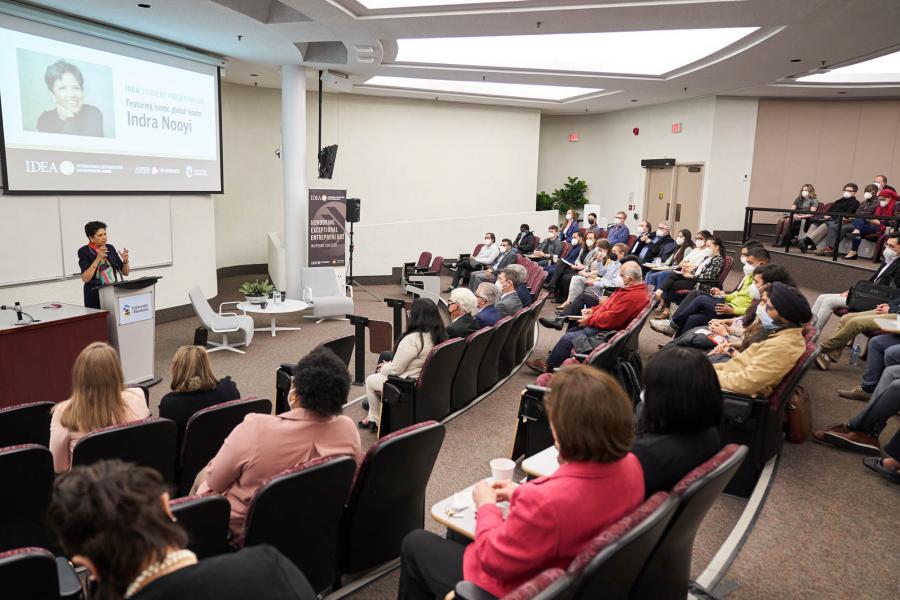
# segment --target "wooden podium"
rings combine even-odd
[[[109,343],[118,350],[126,385],[152,385],[160,381],[155,376],[155,285],[161,276],[148,276],[137,279],[115,282],[99,287],[100,308],[108,312],[107,327]]]
[[[36,322],[31,322],[25,315],[20,322],[13,311],[0,311],[0,407],[45,400],[57,402],[67,399],[71,391],[71,369],[77,356],[85,346],[95,341],[107,341],[107,312],[75,305],[48,302],[21,307],[23,311],[34,318]]]

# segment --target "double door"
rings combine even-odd
[[[673,238],[680,229],[689,229],[694,235],[698,231],[702,193],[704,166],[699,164],[680,164],[675,166],[647,168],[645,191],[644,216],[651,224],[651,230],[655,229],[659,222],[668,222]]]

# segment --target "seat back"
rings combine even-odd
[[[5,492],[0,495],[0,552],[26,546],[39,546],[45,548],[54,548],[55,544],[46,527],[45,519],[51,496],[51,491],[54,479],[53,458],[48,448],[34,444],[24,444],[0,449],[0,473],[8,486]]]
[[[175,483],[174,474],[176,455],[177,426],[172,420],[159,418],[150,418],[99,429],[88,434],[76,443],[72,456],[72,466],[92,464],[100,460],[117,459],[156,469],[168,483]]]
[[[747,447],[730,443],[710,459],[687,474],[672,490],[672,494],[681,499],[672,519],[644,566],[632,591],[631,599],[684,599],[688,592],[693,544],[698,529],[708,511],[735,473],[747,454]]]
[[[0,553],[0,582],[2,582],[2,594],[4,598],[19,598],[31,600],[59,600],[60,593],[57,570],[57,564],[53,554],[45,549],[37,547],[24,547]]]
[[[450,413],[451,401],[452,383],[466,346],[466,341],[458,337],[443,342],[432,348],[425,360],[415,385],[415,402],[414,413],[416,422],[432,420],[440,421]]]
[[[733,257],[729,256],[726,254],[723,258],[723,265],[718,277],[718,283],[717,287],[720,289],[723,289],[725,284],[726,279],[732,267],[734,261]]]
[[[637,238],[634,234],[630,234],[627,239],[626,244],[627,245],[629,250],[633,247],[634,243],[636,242]]]
[[[424,266],[428,266],[430,262],[432,257],[432,253],[425,251],[427,252],[421,252],[417,261],[416,262],[416,266],[422,267]]]
[[[518,343],[522,331],[528,320],[530,310],[526,307],[519,310],[513,315],[513,322],[509,329],[507,336],[498,358],[498,376],[500,379],[507,377],[518,363],[516,360]]]
[[[478,381],[477,374],[481,363],[483,359],[494,330],[489,327],[485,327],[469,335],[465,341],[465,349],[453,378],[450,407],[451,412],[461,409],[478,396]]]
[[[542,269],[539,266],[535,272],[534,270],[534,277],[529,277],[528,287],[531,292],[533,297],[537,298],[547,277],[547,272]]]
[[[196,554],[198,558],[202,559],[226,553],[228,549],[230,506],[228,499],[218,494],[210,493],[205,495],[182,497],[171,501],[170,505],[172,512],[178,523],[188,534],[188,544],[187,548]]]
[[[54,402],[43,401],[16,405],[0,409],[0,448],[22,444],[37,444],[47,447],[49,443],[51,412]]]
[[[568,572],[576,577],[571,597],[587,600],[597,598],[626,600],[644,564],[672,519],[678,505],[678,499],[664,492],[658,492],[645,501],[642,505],[600,533],[571,563]]]
[[[382,352],[389,351],[393,348],[393,327],[391,323],[386,321],[369,320],[366,324],[369,334],[369,351],[378,354]]]
[[[526,357],[531,348],[530,341],[534,339],[534,334],[533,330],[539,314],[538,305],[535,301],[527,308],[528,312],[524,323],[519,334],[516,344],[515,353],[515,364],[521,363]]]
[[[210,306],[208,301],[199,286],[193,286],[189,291],[189,297],[196,314],[207,329],[213,330],[213,320],[216,314]]]
[[[513,323],[513,316],[508,316],[501,319],[493,326],[494,333],[489,343],[483,360],[478,371],[478,395],[482,394],[496,384],[499,379],[499,362],[500,354],[503,349],[505,342]]]
[[[429,273],[437,275],[440,275],[441,271],[443,267],[444,259],[442,256],[435,256],[428,270]]]
[[[363,460],[348,502],[342,527],[340,573],[345,574],[357,573],[398,557],[403,537],[412,530],[424,528],[425,491],[445,435],[445,426],[435,422],[425,422],[408,427],[378,440],[370,447]]]
[[[269,399],[239,399],[212,406],[198,411],[191,416],[187,423],[180,453],[180,489],[182,494],[187,494],[191,488],[197,475],[218,452],[225,440],[235,427],[242,422],[247,415],[252,413],[271,414],[273,405]]]
[[[483,248],[484,244],[482,243],[478,243],[474,248],[474,249],[471,255],[472,257],[477,256],[481,249]]]
[[[356,469],[355,460],[349,456],[332,456],[315,459],[282,472],[272,477],[258,489],[250,503],[243,533],[244,547],[269,543],[288,558],[303,572],[315,591],[321,592],[332,584],[337,574],[341,519]]]
[[[317,345],[316,349],[324,347],[330,349],[349,367],[350,362],[354,348],[355,340],[355,335],[349,335],[330,339]]]
[[[303,288],[312,288],[312,294],[314,301],[316,297],[343,296],[338,285],[337,275],[333,267],[308,267],[306,268],[301,268],[301,284]]]

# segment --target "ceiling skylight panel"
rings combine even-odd
[[[462,94],[559,102],[572,98],[602,92],[603,89],[560,86],[468,81],[440,80],[383,76],[375,76],[365,82],[362,87],[390,88],[415,91]]]
[[[808,83],[887,83],[900,82],[900,51],[844,67],[834,69],[826,73],[816,74],[797,78],[797,82]]]

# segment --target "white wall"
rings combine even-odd
[[[640,220],[643,206],[646,171],[639,164],[643,158],[675,158],[679,163],[694,162],[706,164],[700,224],[703,228],[740,229],[744,212],[734,208],[746,206],[749,181],[736,191],[735,176],[749,175],[752,162],[757,103],[756,99],[706,97],[697,99],[595,115],[542,116],[538,179],[538,189],[549,192],[562,186],[568,176],[577,176],[587,181],[590,203],[601,206],[601,215],[611,219],[614,213],[632,204],[637,208],[629,213],[630,224],[634,225],[633,213],[637,212]],[[671,124],[682,122],[682,133],[671,134]],[[567,142],[570,133],[579,133],[580,142]],[[728,198],[728,204],[721,204],[719,198]],[[640,128],[636,137],[631,130]]]
[[[215,266],[215,240],[213,206],[214,200],[209,196],[178,196],[171,199],[173,265],[166,267],[156,267],[132,270],[130,278],[151,274],[164,276],[157,286],[157,309],[163,309],[188,303],[187,290],[194,285],[199,285],[210,298],[218,293]],[[26,304],[54,301],[76,304],[83,304],[83,284],[78,276],[56,281],[0,288],[0,305],[17,301]],[[33,196],[0,196],[0,206],[5,214],[15,218],[17,204],[33,201]],[[62,199],[67,202],[78,202],[89,198],[92,203],[102,200],[106,197],[66,196]],[[128,240],[116,238],[116,230],[110,230],[110,243],[120,248],[128,246]],[[16,250],[27,261],[27,243]],[[133,202],[139,201],[143,196],[134,196],[127,199]],[[98,214],[96,218],[101,221],[104,215]],[[27,237],[28,231],[22,231],[23,236]],[[165,243],[169,243],[167,231]]]
[[[498,234],[513,235],[518,231],[518,220],[510,230],[505,216],[514,213],[533,213],[538,161],[540,114],[532,110],[338,94],[325,94],[322,145],[339,144],[333,180],[317,180],[317,94],[308,94],[308,159],[309,187],[347,189],[348,196],[362,199],[362,220],[357,226],[355,275],[384,275],[422,249],[463,247],[468,252],[486,228],[495,228]],[[224,198],[216,199],[217,263],[218,267],[267,262],[267,232],[283,230],[280,163],[273,154],[279,145],[280,91],[223,84],[223,103],[226,177]],[[431,224],[445,219],[500,214],[503,218],[483,221],[474,240],[448,226],[434,228]],[[393,254],[404,256],[398,263]]]

